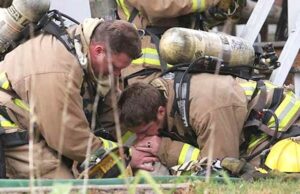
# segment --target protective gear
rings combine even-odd
[[[266,166],[273,170],[277,170],[281,172],[300,172],[300,144],[297,142],[290,139],[285,139],[276,143],[271,149],[268,155],[267,156],[265,163]]]
[[[162,57],[167,63],[175,65],[181,63],[188,63],[193,61],[197,58],[203,56],[212,56],[217,57],[223,60],[225,64],[232,66],[239,65],[248,65],[254,63],[255,55],[254,49],[250,43],[240,38],[220,33],[214,33],[182,28],[171,28],[164,33],[161,39],[160,44],[160,53]]]
[[[50,0],[38,0],[40,1],[32,0],[14,0],[11,6],[5,9],[3,8],[0,9],[0,21],[1,25],[0,32],[0,53],[5,52],[12,42],[20,36],[20,32],[25,28],[28,23],[33,22],[37,22],[41,17],[44,14],[49,10],[50,4]]]
[[[28,103],[31,100],[38,101],[35,107],[38,113],[37,119],[37,123],[44,123],[41,125],[37,125],[37,131],[44,136],[47,143],[41,144],[42,140],[36,139],[37,143],[43,145],[41,150],[43,154],[37,154],[39,158],[34,157],[34,166],[37,171],[42,170],[40,176],[52,178],[56,177],[55,173],[49,174],[59,167],[57,160],[58,155],[52,151],[61,149],[61,154],[70,159],[81,162],[86,158],[87,142],[91,135],[89,124],[82,108],[82,98],[80,94],[82,87],[84,75],[83,71],[78,62],[77,58],[70,52],[66,48],[58,39],[51,35],[40,34],[20,45],[11,52],[6,55],[0,66],[0,71],[6,73],[12,87],[19,97]],[[6,150],[7,166],[7,173],[10,177],[29,178],[29,168],[28,145],[23,145],[13,149]],[[13,115],[16,115],[22,129],[29,129],[29,118],[20,118],[19,109],[12,109]],[[82,32],[81,40],[83,40],[85,30],[85,26],[79,25],[69,29],[69,35],[76,35],[76,32]],[[94,151],[103,145],[101,140],[95,136],[92,136],[91,151]],[[65,139],[63,144],[60,148],[59,138],[58,138],[63,130],[65,136],[73,137]],[[0,92],[2,105],[8,104],[3,97],[3,92]],[[62,114],[69,115],[67,123],[62,120]],[[48,159],[51,154],[51,160],[45,166],[43,162]],[[66,166],[63,174],[70,172]],[[31,98],[27,99],[29,93]],[[28,84],[33,87],[28,88]],[[51,105],[48,104],[50,99]],[[40,48],[43,44],[43,49]],[[40,64],[43,60],[43,65]],[[29,50],[32,51],[24,53]],[[64,175],[59,177],[65,177]]]
[[[122,172],[118,165],[122,165],[122,159],[124,160],[125,164],[125,168],[127,167],[130,161],[129,148],[127,147],[123,147],[124,153],[124,157],[119,153],[120,149],[121,148],[117,147],[111,150],[99,149],[88,159],[81,164],[80,168],[83,169],[85,168],[85,165],[88,165],[88,177],[91,178],[110,178],[119,176]],[[84,170],[79,177],[83,177],[85,172]],[[127,168],[127,173],[129,172]]]
[[[174,83],[174,76],[168,75],[155,79],[152,83],[158,88],[165,88],[167,91],[163,91],[167,96],[168,101],[166,106],[168,123],[167,125],[170,130],[166,131],[177,137],[177,139],[164,137],[162,140],[158,155],[160,161],[168,167],[176,166],[180,157],[181,151],[185,150],[183,145],[186,143],[190,144],[191,138],[198,143],[194,146],[201,150],[200,157],[207,156],[211,147],[210,145],[214,145],[214,149],[213,158],[222,158],[226,156],[237,157],[239,156],[239,148],[240,136],[247,113],[247,101],[243,90],[235,80],[229,76],[214,75],[210,74],[203,73],[193,75],[191,79],[189,98],[190,103],[188,112],[191,129],[184,127],[180,114],[172,112],[173,106],[173,102],[175,98]],[[233,108],[224,107],[224,104],[229,105],[234,104]],[[200,82],[202,87],[198,87]],[[224,137],[226,137],[227,141],[224,141]],[[163,83],[163,86],[158,86]]]

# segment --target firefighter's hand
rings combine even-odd
[[[140,140],[135,144],[135,148],[140,151],[148,152],[154,155],[155,156],[157,156],[162,139],[161,137],[157,136],[148,136]]]
[[[151,154],[151,153],[146,152],[137,150],[136,148],[132,146],[131,149],[131,159],[130,166],[134,169],[142,169],[148,171],[153,171],[154,169],[153,165],[150,165],[153,163],[159,161],[159,159]]]

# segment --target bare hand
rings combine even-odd
[[[162,141],[161,137],[157,136],[148,136],[144,138],[143,139],[138,141],[134,146],[137,150],[150,153],[155,156],[157,156],[161,142]]]
[[[152,163],[159,161],[159,159],[151,154],[151,153],[146,152],[135,149],[135,147],[131,147],[131,152],[132,160],[131,158],[130,166],[134,169],[141,169],[149,171],[153,171],[154,169]]]

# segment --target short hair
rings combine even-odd
[[[112,52],[113,53],[115,54],[124,52],[126,54],[132,59],[140,58],[141,54],[141,40],[137,31],[134,26],[130,23],[125,21],[119,20],[115,20],[113,21],[105,21],[99,24],[95,29],[92,35],[91,40],[92,43],[103,42],[108,42],[109,45]]]
[[[121,125],[127,129],[139,126],[143,124],[146,124],[157,119],[157,111],[160,106],[166,106],[166,100],[163,94],[156,88],[152,85],[140,82],[137,82],[127,87],[122,93],[119,99],[118,104]]]

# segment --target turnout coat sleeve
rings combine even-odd
[[[28,103],[32,111],[31,120],[37,122],[36,129],[41,134],[41,138],[45,140],[49,147],[71,159],[81,162],[85,159],[88,143],[90,138],[92,152],[102,146],[102,142],[95,136],[91,133],[88,122],[84,114],[82,98],[80,92],[83,79],[83,72],[75,57],[68,51],[67,51],[62,43],[51,35],[40,35],[14,49],[14,52],[8,54],[1,66],[0,70],[6,72],[14,90],[21,98]],[[44,47],[41,49],[41,44]]]
[[[201,5],[205,5],[205,0],[196,1],[194,0],[167,0],[163,1],[159,0],[154,0],[150,1],[146,0],[128,0],[128,4],[136,8],[145,15],[146,15],[151,18],[165,18],[176,17],[187,14],[192,13],[198,10],[200,11],[200,7]]]
[[[231,76],[222,76],[202,73],[204,74],[200,74],[194,75],[191,79],[189,102],[190,103],[189,116],[190,124],[195,135],[195,141],[197,141],[198,147],[200,150],[200,158],[206,157],[212,154],[213,159],[221,159],[227,156],[230,157],[239,157],[239,147],[241,140],[241,133],[247,113],[247,100],[243,90]],[[176,165],[183,146],[183,142],[173,141],[168,138],[163,138],[158,155],[161,161],[169,167]],[[173,81],[168,80],[165,81],[168,98],[167,110],[168,114],[168,129],[176,127],[177,133],[183,138],[189,138],[184,135],[190,129],[184,128],[180,117],[175,115],[175,118],[170,117],[170,112],[173,102]]]

